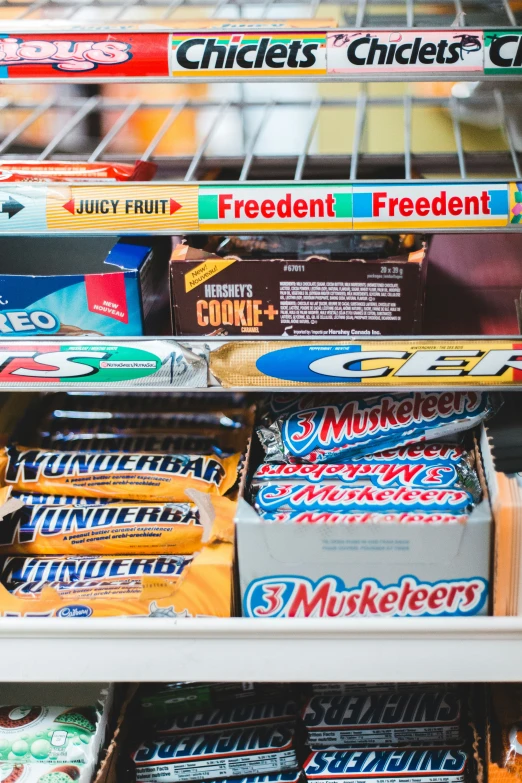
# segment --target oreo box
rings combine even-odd
[[[475,463],[480,480],[483,498],[468,515],[426,514],[421,521],[412,514],[390,514],[383,512],[377,520],[373,514],[345,514],[343,519],[333,519],[329,512],[274,513],[262,518],[244,498],[240,498],[236,514],[236,535],[243,616],[259,618],[286,617],[437,617],[483,615],[488,613],[490,590],[490,545],[492,518],[479,448],[475,448]],[[250,458],[252,474],[260,458],[253,446]]]
[[[184,244],[175,246],[170,263],[170,281],[173,330],[177,335],[202,335],[345,336],[413,335],[421,332],[426,268],[425,248],[411,251],[390,237],[351,235],[331,237],[230,237],[217,246],[218,254]],[[212,237],[205,247],[213,247]]]
[[[168,329],[168,261],[171,245],[171,238],[95,237],[18,237],[0,237],[0,337],[32,337],[36,335],[74,335],[132,336],[167,333]]]

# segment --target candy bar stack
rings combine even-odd
[[[251,484],[254,505],[263,519],[276,522],[345,523],[391,522],[404,523],[452,523],[463,521],[481,498],[480,484],[474,466],[474,456],[458,442],[462,433],[476,426],[491,414],[499,404],[496,398],[480,392],[414,392],[396,395],[387,394],[340,401],[331,400],[309,407],[301,401],[257,430],[265,452],[265,460],[255,471]]]
[[[131,755],[134,778],[140,783],[195,781],[231,781],[241,783],[296,783],[301,773],[296,746],[296,721],[299,707],[290,688],[275,685],[174,683],[170,685],[156,687],[142,693],[142,719],[138,738]]]
[[[310,754],[304,764],[304,772],[308,781],[357,781],[370,779],[378,781],[440,781],[444,783],[469,780],[472,756],[466,734],[465,708],[459,690],[451,686],[397,686],[367,689],[357,686],[337,684],[329,687],[317,685],[303,708],[302,717],[307,731]]]
[[[1,582],[11,595],[44,602],[33,609],[52,610],[52,596],[59,596],[55,612],[64,617],[119,614],[176,615],[172,602],[163,605],[157,600],[180,588],[189,568],[198,571],[206,563],[215,568],[215,595],[219,595],[226,568],[231,572],[233,541],[233,515],[224,496],[236,483],[240,458],[249,436],[249,414],[240,395],[217,398],[197,396],[155,395],[151,398],[59,393],[40,401],[0,456],[1,497],[3,518],[0,527],[0,553],[7,556],[1,568]],[[231,585],[221,610],[205,598],[194,610],[195,614],[229,614]],[[187,598],[183,601],[184,616],[192,614]],[[212,496],[216,505],[209,510],[207,496]]]

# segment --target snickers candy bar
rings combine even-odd
[[[297,716],[297,706],[294,700],[280,703],[266,702],[251,704],[236,703],[200,712],[186,714],[154,723],[153,733],[158,736],[184,734],[195,732],[200,733],[215,729],[221,730],[246,726],[253,726],[265,724],[278,724],[282,722],[295,720]]]
[[[218,783],[305,783],[301,770],[297,769],[289,772],[255,775],[225,779],[220,779]],[[0,783],[4,783],[1,778],[0,779]],[[216,783],[216,781],[212,781],[209,783]]]
[[[366,694],[386,691],[389,693],[395,692],[439,690],[453,690],[458,687],[455,683],[442,683],[444,684],[411,682],[399,683],[337,683],[339,682],[325,683],[311,683],[311,694],[321,696],[341,696],[357,694]]]
[[[252,495],[255,496],[260,487],[270,482],[308,482],[315,483],[337,481],[347,483],[368,483],[378,487],[398,487],[405,486],[431,488],[456,487],[468,489],[476,502],[480,499],[481,492],[477,474],[467,461],[463,458],[459,464],[417,461],[413,462],[386,462],[323,463],[313,464],[264,463],[257,468],[251,484]]]
[[[382,489],[368,484],[361,485],[345,484],[333,482],[317,484],[305,483],[279,483],[273,482],[260,487],[255,498],[255,507],[262,511],[282,511],[301,512],[308,511],[331,512],[362,512],[367,511],[375,513],[388,512],[448,512],[452,514],[465,514],[470,512],[474,505],[472,494],[463,489],[455,488],[432,489],[403,487]]]
[[[385,783],[395,779],[403,783],[422,783],[426,781],[446,783],[466,783],[469,778],[468,769],[468,756],[463,750],[457,749],[428,748],[430,749],[408,749],[325,751],[313,752],[305,762],[303,770],[308,781],[344,780],[353,783],[365,783],[369,780]]]
[[[260,702],[285,702],[293,697],[293,690],[287,686],[271,683],[253,683],[249,682],[225,683],[174,682],[160,685],[142,685],[140,691],[140,700],[143,716],[148,720],[178,716],[196,712],[207,712],[216,707],[228,708],[233,704],[242,704]]]
[[[424,391],[394,395],[388,394],[350,401],[343,405],[330,404],[311,408],[278,418],[268,427],[259,427],[258,433],[268,461],[339,462],[350,460],[372,453],[420,441],[437,440],[474,427],[493,413],[499,406],[498,398],[491,394],[474,391],[459,392],[449,391],[437,393]]]
[[[167,783],[177,783],[185,781],[217,780],[230,777],[258,775],[296,770],[298,765],[294,744],[294,734],[291,727],[283,726],[246,727],[202,734],[192,734],[169,737],[156,737],[146,741],[132,754],[138,783],[147,783],[151,781],[163,781]]]
[[[378,748],[405,746],[435,746],[448,747],[461,744],[461,725],[462,717],[460,696],[456,690],[403,690],[391,692],[385,690],[373,693],[313,694],[303,708],[302,717],[308,732],[308,744],[312,750],[354,749],[371,747]]]

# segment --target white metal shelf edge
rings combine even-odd
[[[180,620],[158,619],[94,619],[88,620],[8,618],[0,620],[0,640],[3,667],[2,678],[6,681],[147,681],[178,680],[269,681],[519,681],[522,650],[522,618],[334,619],[253,620],[236,618]]]

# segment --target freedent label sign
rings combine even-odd
[[[522,32],[511,30],[506,30],[502,31],[493,31],[484,33],[484,73],[487,75],[508,75],[517,76],[522,74]]]
[[[507,184],[477,183],[470,184],[452,183],[410,183],[402,185],[394,183],[384,183],[373,186],[354,184],[353,189],[353,229],[361,229],[379,227],[397,228],[402,225],[411,229],[474,227],[485,226],[497,227],[508,225],[508,188]]]
[[[327,58],[328,74],[392,73],[431,73],[483,71],[483,33],[478,31],[456,29],[447,31],[332,31],[327,34]]]
[[[232,230],[267,230],[276,229],[299,230],[308,228],[319,229],[336,228],[334,229],[352,229],[352,186],[334,183],[329,185],[301,185],[239,186],[200,187],[198,208],[200,229],[222,231],[225,225]]]
[[[288,76],[310,76],[326,74],[326,33],[259,32],[234,32],[206,34],[202,33],[185,35],[175,34],[171,35],[170,56],[170,76],[175,77],[222,77],[243,75],[247,77],[264,76],[271,72],[279,77]]]

